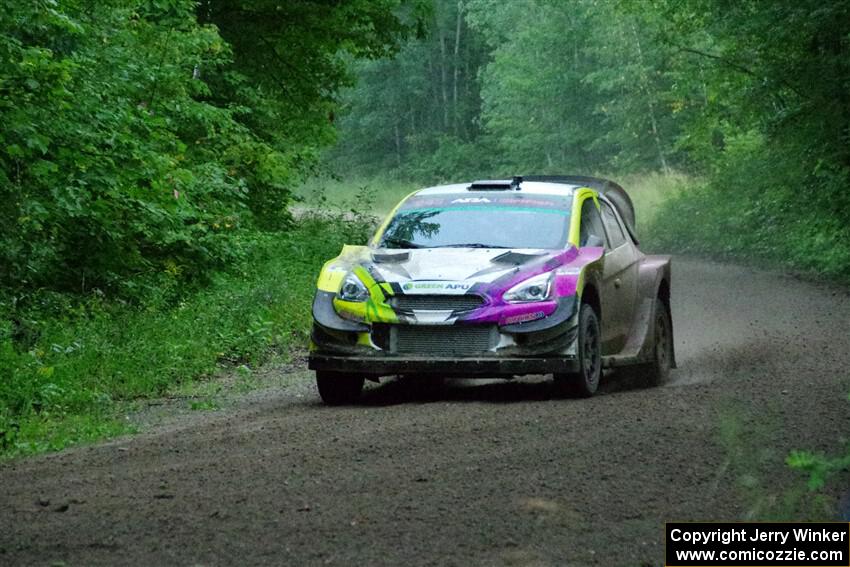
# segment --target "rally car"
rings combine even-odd
[[[315,372],[320,397],[328,404],[352,403],[359,397],[365,380],[395,375],[510,378],[530,374],[553,374],[556,386],[576,395],[589,396],[596,393],[604,367],[635,366],[654,384],[664,381],[675,364],[670,306],[670,257],[643,254],[638,248],[633,203],[621,186],[603,179],[574,176],[526,176],[425,188],[410,194],[396,207],[366,246],[344,246],[340,255],[325,264],[319,275],[314,303],[309,365]]]

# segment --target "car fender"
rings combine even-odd
[[[653,355],[654,339],[654,324],[657,298],[661,298],[667,307],[671,332],[673,334],[672,319],[672,314],[669,301],[669,291],[671,283],[671,257],[664,255],[649,255],[643,257],[639,264],[638,279],[638,294],[635,318],[629,340],[625,350],[633,350],[638,352],[638,358],[642,360],[651,360]],[[675,349],[675,340],[673,346],[671,354],[671,367],[676,368]],[[668,292],[661,292],[665,284]]]
[[[313,317],[321,326],[340,331],[357,331],[362,332],[369,329],[364,323],[379,322],[397,322],[397,317],[386,303],[386,297],[393,292],[387,285],[376,280],[369,269],[370,247],[345,245],[338,256],[324,264],[318,278],[313,307]],[[337,295],[343,280],[348,273],[354,273],[366,286],[370,296],[366,302],[350,302],[339,299]]]

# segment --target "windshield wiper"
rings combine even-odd
[[[382,240],[384,244],[388,243],[393,244],[396,248],[403,249],[417,249],[423,247],[420,245],[404,239],[392,237],[386,237]]]
[[[492,245],[481,243],[460,243],[456,244],[449,244],[436,247],[439,248],[452,247],[463,248],[499,248],[501,249],[510,248],[506,246]]]

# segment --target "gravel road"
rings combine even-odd
[[[850,293],[844,289],[803,282],[788,276],[733,266],[678,258],[674,260],[673,311],[679,367],[666,387],[645,389],[626,376],[608,375],[601,395],[584,401],[555,399],[545,378],[508,382],[453,381],[432,392],[396,380],[368,390],[358,407],[332,408],[321,406],[309,373],[299,372],[291,386],[249,394],[219,412],[194,412],[163,421],[139,435],[0,465],[0,565],[314,565],[463,566],[662,565],[664,521],[678,520],[738,520],[801,512],[779,497],[801,484],[801,476],[783,465],[789,451],[798,447],[837,453],[850,433]],[[801,505],[806,513],[835,519],[850,478],[846,474],[831,487],[823,506]]]

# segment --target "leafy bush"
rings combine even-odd
[[[0,234],[0,285],[9,289],[40,288],[84,292],[95,288],[118,291],[131,298],[171,277],[183,281],[198,279],[244,255],[244,233],[251,220],[246,211],[249,189],[240,171],[272,151],[267,147],[251,146],[251,151],[234,156],[232,149],[249,144],[250,133],[233,120],[237,110],[217,107],[201,101],[209,92],[205,83],[192,77],[196,66],[216,66],[227,62],[230,52],[213,27],[195,24],[192,2],[101,2],[89,7],[43,0],[32,3],[14,3],[0,17],[0,77],[3,85],[0,116],[5,126],[0,136],[0,191],[2,195]]]
[[[842,471],[850,470],[850,449],[844,456],[828,457],[819,453],[813,453],[805,451],[794,451],[788,457],[786,462],[792,468],[800,470],[808,474],[809,478],[808,485],[811,490],[817,490],[823,488],[828,480],[836,474]]]
[[[346,66],[355,58],[385,56],[424,14],[423,2],[409,1],[408,11],[398,10],[401,0],[356,0],[342,3],[194,0],[36,0],[8,3],[0,13],[0,251],[0,451],[30,451],[117,431],[109,417],[116,401],[157,394],[177,382],[213,372],[221,361],[255,361],[304,337],[315,274],[321,262],[335,253],[347,229],[361,237],[365,224],[348,219],[329,232],[327,219],[309,219],[296,226],[290,213],[290,186],[314,169],[319,147],[333,140],[334,93],[350,81]]]
[[[35,0],[9,3],[0,14],[0,224],[0,292],[19,301],[34,301],[33,288],[85,294],[95,290],[142,302],[166,289],[206,283],[213,273],[245,258],[261,230],[282,230],[291,226],[289,185],[311,170],[320,146],[332,140],[333,93],[349,81],[345,63],[352,58],[378,56],[391,52],[408,27],[395,13],[399,0],[365,1],[321,5],[310,1],[233,3],[210,0],[201,5],[191,0]]]
[[[745,141],[730,140],[722,161],[715,166],[717,173],[705,181],[693,182],[672,198],[660,204],[650,231],[649,241],[655,248],[741,260],[753,260],[845,281],[850,280],[850,227],[843,220],[843,210],[849,210],[846,196],[838,189],[848,181],[845,172],[809,170],[804,160],[794,160],[794,148],[785,148],[747,135]]]
[[[310,312],[317,274],[323,262],[337,254],[342,244],[364,242],[373,225],[370,218],[346,220],[339,215],[305,219],[289,234],[264,237],[231,272],[214,274],[207,289],[183,297],[176,303],[153,301],[143,306],[94,296],[80,303],[48,293],[29,301],[25,309],[5,303],[0,306],[0,453],[14,454],[57,448],[81,440],[95,438],[122,430],[115,423],[114,402],[159,395],[177,384],[212,374],[223,365],[259,363],[275,352],[286,354],[290,348],[306,346],[311,319]]]

